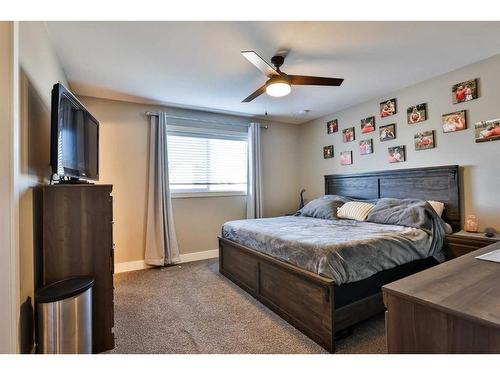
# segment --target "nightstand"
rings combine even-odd
[[[471,233],[467,232],[463,231],[458,232],[448,235],[446,235],[445,250],[448,259],[452,259],[466,254],[468,253],[500,241],[500,236],[496,235],[493,237],[486,237],[484,233]]]

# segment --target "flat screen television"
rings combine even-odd
[[[52,95],[51,120],[51,159],[52,173],[58,176],[60,181],[85,179],[98,180],[99,174],[99,123],[73,94],[65,87],[60,82],[53,86]]]

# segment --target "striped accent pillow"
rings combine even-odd
[[[430,200],[428,201],[427,201],[432,207],[440,217],[441,217],[444,210],[444,203],[436,201],[432,201]]]
[[[347,202],[338,209],[337,214],[337,218],[350,219],[360,221],[365,221],[370,211],[374,208],[374,204],[363,202]]]

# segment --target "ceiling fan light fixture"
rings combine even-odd
[[[343,78],[322,77],[299,75],[287,75],[279,69],[283,64],[287,53],[283,53],[272,57],[271,61],[275,68],[270,65],[256,53],[253,51],[241,51],[242,55],[253,65],[269,78],[266,83],[261,86],[241,102],[244,103],[249,103],[261,95],[265,92],[272,97],[283,97],[287,95],[291,92],[291,85],[339,86],[343,83]]]
[[[288,95],[291,91],[291,87],[289,83],[285,78],[281,77],[275,77],[277,78],[272,77],[268,82],[266,86],[266,93],[271,96],[276,97],[282,97]]]

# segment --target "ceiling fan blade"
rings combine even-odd
[[[241,54],[251,63],[258,69],[264,73],[267,77],[271,77],[280,74],[264,60],[256,53],[253,51],[241,51]]]
[[[317,77],[311,76],[292,75],[288,75],[291,85],[308,85],[331,86],[340,86],[344,79],[340,78]]]
[[[263,85],[258,89],[242,101],[243,103],[250,102],[262,94],[266,91],[266,85]]]

